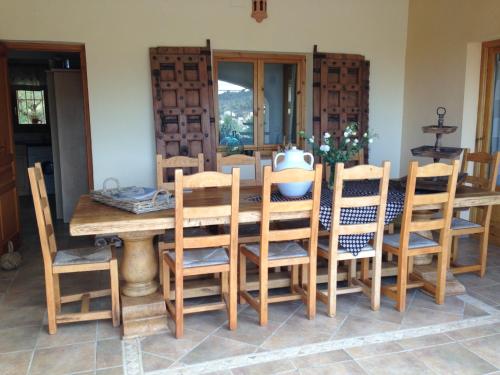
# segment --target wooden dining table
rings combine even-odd
[[[158,260],[153,241],[155,236],[163,233],[168,229],[173,229],[175,225],[174,216],[174,209],[165,210],[142,214],[134,214],[93,201],[89,195],[81,195],[70,222],[70,234],[74,236],[117,234],[123,241],[123,256],[120,266],[120,275],[123,280],[123,285],[121,289],[123,303],[132,305],[137,310],[138,297],[150,303],[152,296],[157,296],[152,300],[160,300],[156,278],[158,271]],[[463,186],[458,188],[454,203],[454,208],[462,208],[500,204],[500,192],[491,192]],[[239,219],[239,223],[253,223],[261,221],[260,202],[250,198],[260,195],[261,188],[256,187],[241,187]],[[229,191],[224,189],[218,189],[211,188],[184,193],[184,205],[213,205],[227,203],[229,199]],[[228,224],[227,220],[219,217],[213,217],[201,220],[186,219],[183,224],[186,227]],[[215,290],[216,286],[211,289],[206,285],[199,285],[188,291],[186,296],[200,296],[209,294]],[[284,220],[290,220],[303,218],[305,214],[288,212],[273,219]],[[279,276],[270,279],[270,286],[285,286],[288,279],[285,275]],[[397,270],[393,267],[384,271],[383,276],[395,275]],[[430,205],[419,207],[424,210],[439,208]],[[318,282],[325,282],[320,273],[318,273]]]

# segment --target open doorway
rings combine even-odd
[[[37,162],[41,162],[53,215],[62,222],[69,222],[79,196],[93,187],[92,167],[85,56],[84,45],[11,42],[4,42],[2,56],[4,69],[2,73],[5,84],[1,85],[3,106],[10,113],[4,114],[0,126],[10,128],[1,132],[10,140],[4,140],[3,150],[8,156],[0,159],[11,166],[4,167],[10,172],[0,176],[4,181],[0,181],[0,187],[10,179],[15,180],[11,191],[7,192],[10,200],[15,197],[16,202],[8,206],[0,204],[0,223],[11,221],[15,217],[23,223],[34,217],[27,168]],[[8,232],[1,230],[0,254],[8,241],[19,237],[19,225],[11,226]],[[13,228],[17,226],[17,234],[12,235]]]

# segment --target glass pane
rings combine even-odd
[[[17,98],[20,99],[24,99],[25,97],[25,91],[23,90],[17,90]]]
[[[37,99],[42,99],[43,93],[43,91],[34,91],[34,98]]]
[[[26,99],[33,99],[33,92],[31,91],[25,91],[26,95]]]
[[[264,144],[296,143],[296,131],[297,117],[296,104],[297,64],[265,63],[264,66]]]
[[[254,82],[253,71],[253,63],[235,62],[218,62],[218,100],[219,122],[219,142],[221,145],[233,142],[235,137],[245,145],[250,145],[254,144],[254,130],[253,123],[254,119],[253,106],[253,86]]]

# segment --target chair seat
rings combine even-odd
[[[85,264],[98,263],[102,263],[109,262],[112,257],[111,246],[105,246],[100,248],[92,247],[78,248],[74,249],[62,250],[57,250],[55,258],[53,264],[55,266],[72,265]]]
[[[464,219],[458,218],[454,218],[452,219],[451,228],[453,230],[465,229],[472,228],[479,228],[482,226],[481,225]]]
[[[432,240],[422,236],[416,233],[410,233],[409,246],[410,249],[438,246],[439,244]],[[388,234],[384,235],[383,243],[396,248],[399,248],[400,244],[400,233],[393,234]]]
[[[207,228],[203,227],[189,227],[184,229],[184,237],[191,237],[204,236],[211,235],[211,234]],[[167,243],[171,243],[175,241],[175,230],[171,229],[173,230],[167,230],[163,236],[159,238],[161,238],[161,240]]]
[[[318,250],[321,251],[325,252],[329,252],[330,247],[329,246],[329,238],[325,238],[323,237],[318,239]],[[366,251],[373,251],[374,249],[370,244],[366,244],[361,250],[360,253]],[[345,248],[340,247],[339,246],[338,251],[339,254],[350,253],[350,251]]]
[[[205,248],[188,250],[184,250],[183,263],[184,268],[200,267],[218,265],[229,264],[229,258],[225,249],[221,247],[219,248]],[[168,256],[175,262],[175,251],[169,251]]]
[[[293,241],[287,241],[285,242],[275,242],[269,243],[268,254],[268,259],[271,260],[291,258],[302,257],[308,257],[308,252],[304,248],[297,243]],[[256,256],[260,256],[260,243],[251,244],[245,245],[246,248]]]

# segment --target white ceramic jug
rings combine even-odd
[[[296,168],[308,170],[313,170],[314,158],[312,154],[296,148],[294,145],[292,148],[283,152],[276,154],[275,158],[273,161],[273,170],[278,171],[288,169]],[[306,194],[309,190],[313,182],[295,182],[293,183],[286,183],[278,184],[278,188],[281,194],[287,197],[300,197]],[[305,156],[309,157],[309,162],[305,161]],[[279,157],[283,157],[282,161],[278,162]]]

